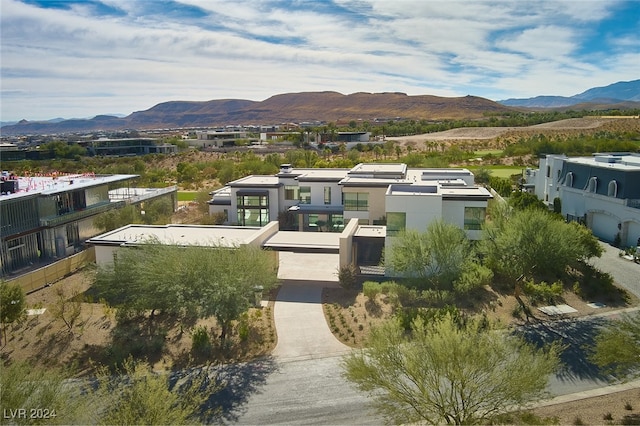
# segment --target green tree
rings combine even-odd
[[[23,362],[14,362],[3,365],[0,377],[0,404],[5,411],[4,416],[15,414],[10,420],[10,424],[116,424],[127,425],[194,424],[211,422],[220,409],[207,402],[211,394],[221,389],[215,376],[207,366],[190,371],[175,382],[170,382],[170,376],[153,373],[147,365],[129,360],[124,363],[123,369],[115,374],[102,368],[88,381],[70,379],[73,372],[51,367],[43,368]],[[26,415],[20,416],[16,413],[20,408],[26,410]],[[31,416],[31,409],[41,409],[35,413],[39,418]]]
[[[254,286],[261,286],[268,290],[277,280],[275,265],[270,254],[254,246],[224,247],[181,247],[177,245],[166,245],[151,241],[133,249],[125,249],[118,252],[113,264],[99,269],[94,287],[108,302],[125,310],[138,314],[151,311],[152,318],[156,310],[182,316],[195,316],[203,318],[214,316],[222,330],[221,338],[225,338],[231,329],[232,322],[251,306],[254,300]]]
[[[425,287],[448,291],[453,290],[457,281],[461,283],[460,289],[465,288],[465,291],[472,287],[471,283],[473,276],[478,276],[480,280],[477,285],[487,282],[485,278],[487,271],[479,271],[469,242],[463,230],[452,224],[439,220],[430,223],[425,233],[412,230],[402,231],[393,241],[386,260],[392,270],[414,279],[419,287]],[[465,273],[469,274],[460,282],[461,278]]]
[[[390,321],[372,331],[367,349],[347,355],[343,363],[345,377],[373,398],[375,407],[388,423],[403,424],[424,422],[431,424],[487,424],[498,415],[543,397],[549,376],[559,364],[558,348],[554,346],[544,350],[538,349],[515,336],[492,330],[485,330],[483,320],[469,320],[462,325],[449,314],[442,319],[428,322],[418,319],[413,322],[411,335],[407,335],[399,320]]]
[[[510,179],[493,176],[489,176],[489,183],[490,187],[494,189],[497,193],[504,197],[510,197],[513,187],[513,185]]]
[[[481,184],[489,184],[491,177],[492,172],[491,170],[484,167],[480,167],[479,169],[475,170],[474,174],[475,180],[476,183]]]
[[[195,424],[209,421],[216,410],[206,404],[208,398],[221,387],[215,383],[215,377],[209,377],[209,368],[205,367],[194,370],[178,384],[172,386],[168,376],[152,372],[149,366],[128,360],[119,374],[113,375],[103,369],[98,376],[99,389],[95,393],[100,409],[99,424],[140,425]]]
[[[576,223],[566,223],[546,211],[535,209],[526,209],[513,212],[485,226],[485,237],[481,244],[487,266],[505,276],[515,280],[519,277],[530,277],[536,272],[559,276],[563,274],[568,267],[595,256],[600,256],[603,251],[589,230]]]
[[[174,205],[172,200],[166,196],[161,198],[155,199],[145,203],[144,208],[145,213],[142,218],[143,222],[147,224],[165,224],[169,222],[174,212]]]
[[[612,320],[605,325],[596,336],[594,345],[589,359],[596,364],[619,377],[624,378],[631,374],[636,376],[640,374],[640,314],[632,315],[628,314],[617,320]]]
[[[15,415],[6,423],[17,424],[89,424],[93,423],[91,414],[93,411],[86,402],[88,398],[80,392],[80,389],[69,385],[65,380],[70,376],[69,372],[52,367],[44,368],[33,366],[25,362],[15,361],[1,365],[2,371],[0,375],[0,405],[4,410],[5,416],[20,409],[26,410],[26,416]],[[40,419],[31,418],[30,409],[43,409]],[[8,420],[4,417],[3,424]]]
[[[528,192],[517,191],[512,193],[511,193],[508,199],[508,202],[510,206],[517,210],[532,209],[530,208],[548,211],[546,204],[535,195]]]
[[[95,227],[104,231],[110,231],[129,224],[139,223],[141,222],[140,213],[137,207],[133,205],[128,205],[118,209],[113,209],[98,215],[94,220],[94,225]]]
[[[24,292],[18,283],[8,283],[4,281],[0,281],[0,323],[2,327],[2,336],[5,343],[7,339],[6,330],[7,326],[24,318],[26,314],[26,300]]]

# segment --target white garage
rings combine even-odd
[[[609,214],[598,212],[592,213],[591,228],[594,235],[600,239],[607,242],[613,242],[617,233],[619,232],[618,226],[619,222],[618,218]]]
[[[630,246],[635,247],[638,243],[638,239],[640,239],[640,222],[629,221],[631,222],[627,222],[627,240],[625,246],[626,247]]]

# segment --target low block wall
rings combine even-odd
[[[33,271],[29,272],[18,277],[7,281],[10,283],[18,283],[25,293],[29,293],[39,289],[47,285],[55,282],[61,279],[89,263],[94,263],[96,259],[94,246],[89,248],[78,253]]]

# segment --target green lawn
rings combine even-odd
[[[503,151],[504,150],[492,150],[489,149],[485,150],[480,150],[474,151],[474,155],[480,157],[490,154],[494,156],[498,156],[502,155]]]
[[[178,191],[177,195],[178,199],[178,201],[193,201],[195,200],[198,193],[197,192],[189,191]]]
[[[485,169],[491,170],[491,175],[495,177],[505,178],[509,178],[512,174],[521,174],[525,167],[521,166],[484,166]],[[480,166],[471,166],[467,168],[472,172],[480,168]]]

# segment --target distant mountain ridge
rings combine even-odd
[[[66,120],[56,123],[22,121],[16,124],[2,127],[2,135],[66,133],[105,130],[211,127],[230,125],[269,125],[290,122],[320,121],[329,122],[342,122],[361,119],[371,121],[377,118],[431,119],[444,119],[481,118],[487,112],[509,111],[509,108],[487,99],[471,96],[448,98],[427,95],[409,96],[403,93],[357,93],[346,95],[335,92],[303,92],[276,95],[260,102],[236,99],[227,99],[198,102],[194,101],[171,101],[158,104],[147,110],[135,112],[123,118],[101,115],[85,120],[78,119]]]
[[[626,102],[640,102],[640,79],[626,82],[618,82],[607,86],[592,88],[581,93],[570,97],[554,96],[539,96],[531,98],[518,99],[514,98],[505,100],[497,101],[503,105],[513,107],[538,108],[556,108],[567,107],[584,103],[603,104],[622,104]]]
[[[398,118],[419,120],[468,119],[482,118],[488,113],[510,112],[513,108],[558,108],[574,106],[584,109],[625,108],[640,108],[640,79],[590,89],[573,97],[543,96],[526,99],[512,99],[496,102],[483,98],[471,96],[449,98],[426,95],[411,96],[399,92],[369,93],[360,92],[347,95],[332,91],[291,93],[275,95],[263,101],[254,101],[238,99],[224,99],[205,101],[171,101],[158,104],[146,110],[135,112],[127,116],[99,115],[89,119],[79,119],[39,121],[22,121],[9,125],[2,125],[1,132],[3,136],[34,134],[46,134],[121,130],[130,129],[142,130],[172,128],[214,127],[232,125],[270,125],[292,122],[296,123],[313,121],[336,122]]]

